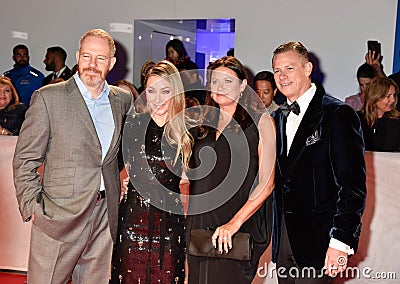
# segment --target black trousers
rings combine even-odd
[[[294,257],[291,249],[289,240],[284,219],[283,215],[281,237],[278,257],[276,265],[276,269],[278,277],[279,284],[332,284],[334,279],[324,274],[322,270],[311,268],[300,268],[297,264]]]

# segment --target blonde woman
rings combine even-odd
[[[185,278],[185,220],[183,206],[180,196],[180,186],[183,182],[181,178],[184,168],[188,167],[193,142],[192,137],[187,128],[185,114],[185,101],[183,87],[178,71],[174,65],[167,61],[161,61],[150,69],[145,80],[145,91],[147,99],[146,112],[138,114],[134,112],[127,119],[124,130],[123,145],[124,160],[128,165],[128,170],[132,186],[120,205],[119,219],[118,238],[113,260],[113,270],[112,283],[183,283]]]
[[[378,77],[371,80],[365,91],[365,102],[363,107],[359,112],[360,120],[361,120],[365,144],[366,150],[375,151],[400,151],[400,112],[396,109],[397,99],[398,101],[399,88],[395,82],[391,79],[386,77]]]
[[[23,121],[25,117],[25,113],[27,108],[20,102],[17,92],[14,86],[9,78],[4,76],[0,76],[0,135],[18,135]]]

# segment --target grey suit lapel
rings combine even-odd
[[[74,78],[72,76],[66,83],[66,87],[68,94],[69,92],[69,97],[71,104],[76,112],[76,115],[80,117],[82,121],[82,123],[88,130],[98,143],[98,145],[100,145],[100,141],[99,139],[89,111],[76,83]]]

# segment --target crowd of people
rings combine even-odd
[[[27,45],[19,44],[13,48],[12,58],[15,63],[12,69],[4,72],[3,76],[10,79],[19,102],[25,106],[25,110],[29,107],[31,98],[33,92],[43,86],[68,80],[77,70],[77,64],[70,69],[66,64],[67,52],[60,46],[54,46],[47,48],[43,62],[46,70],[52,72],[45,77],[39,70],[29,65],[29,51]],[[205,80],[199,74],[197,64],[190,57],[182,41],[178,39],[172,39],[165,45],[165,59],[175,65],[180,73],[185,92],[185,96],[190,105],[201,106],[205,104],[206,92],[210,89]],[[360,118],[365,120],[363,108],[365,100],[364,94],[369,83],[374,77],[387,77],[381,63],[382,55],[369,50],[365,56],[365,62],[359,66],[356,73],[359,86],[359,93],[346,97],[344,101],[360,114]],[[252,86],[254,91],[260,99],[253,97],[253,107],[261,109],[265,107],[270,114],[274,111],[286,100],[277,87],[272,72],[264,70],[257,73],[253,78]],[[144,92],[144,80],[148,71],[155,63],[150,59],[143,64],[140,76],[141,85],[137,87],[127,79],[121,79],[113,84],[127,90],[133,95],[135,102],[135,108],[140,112],[144,110],[146,102],[146,96]],[[9,121],[9,116],[13,116],[13,121],[18,121],[17,126],[9,131],[4,130],[0,135],[18,135],[20,125],[24,119],[25,111],[21,110],[22,106],[16,107],[11,105],[6,109],[1,108],[0,119],[1,127],[5,129],[9,127],[4,121]],[[368,150],[375,151],[400,151],[399,137],[395,135],[387,136],[375,135],[377,140],[373,145],[368,145]],[[398,72],[389,76],[396,84],[400,83]],[[397,123],[393,123],[389,128],[391,132],[398,133]],[[371,125],[363,124],[366,134],[375,128]],[[397,99],[393,106],[394,111],[400,109],[399,101]],[[309,53],[310,61],[315,62],[315,55]],[[390,147],[380,147],[379,143],[393,145]],[[233,50],[229,50],[226,55],[233,56]],[[314,71],[311,76],[313,82],[320,83],[315,81]],[[197,107],[187,112],[198,112]],[[395,97],[399,96],[396,92]],[[392,119],[397,120],[396,116]]]
[[[357,251],[366,196],[366,180],[364,151],[400,151],[400,113],[397,109],[399,89],[397,83],[383,72],[380,57],[368,51],[356,75],[361,91],[344,102],[326,94],[322,84],[312,80],[313,65],[307,49],[299,42],[287,42],[277,46],[272,55],[272,71],[259,71],[250,86],[248,72],[238,58],[228,55],[210,63],[203,79],[180,39],[173,39],[165,45],[165,59],[159,62],[148,61],[142,66],[139,88],[123,78],[113,86],[106,81],[107,75],[116,63],[114,39],[102,29],[92,29],[81,37],[76,55],[77,64],[71,69],[65,65],[67,54],[61,46],[48,47],[43,61],[48,77],[29,65],[29,52],[25,45],[16,45],[13,50],[14,67],[0,77],[0,135],[18,135],[13,164],[17,201],[24,221],[33,221],[28,268],[28,283],[96,283],[251,283],[255,276],[260,258],[272,239],[272,260],[287,272],[277,276],[280,283],[332,283],[335,276],[346,269],[347,259]],[[316,274],[294,276],[288,271],[306,267],[314,269]],[[129,177],[120,181],[120,173],[125,171]],[[43,163],[43,177],[36,171]],[[204,241],[196,234],[207,235]]]

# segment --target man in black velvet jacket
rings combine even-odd
[[[345,269],[348,256],[356,252],[361,228],[361,216],[365,207],[366,189],[366,178],[364,156],[364,145],[360,122],[354,110],[344,103],[325,94],[323,87],[311,82],[312,63],[309,61],[307,49],[299,42],[288,42],[278,47],[274,52],[272,62],[275,80],[279,90],[287,97],[287,102],[273,114],[277,130],[277,160],[274,197],[273,260],[281,270],[277,270],[279,283],[331,283],[334,276]],[[309,273],[305,268],[310,268],[317,274]],[[296,104],[299,108],[289,111]]]

